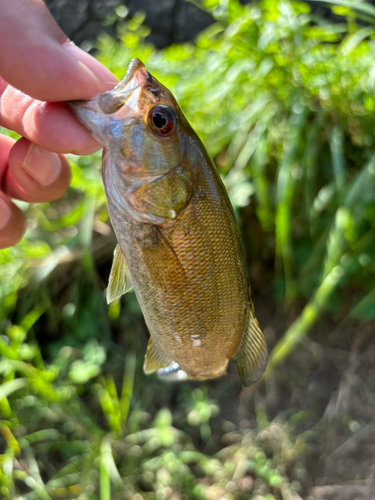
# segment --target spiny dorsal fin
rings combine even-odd
[[[146,352],[145,357],[143,368],[144,373],[147,374],[152,373],[160,369],[171,365],[172,360],[165,355],[156,345],[150,337],[148,344]]]
[[[248,386],[255,382],[261,377],[265,370],[267,364],[268,354],[267,346],[262,332],[252,310],[250,310],[246,331],[239,350],[233,358],[236,364],[239,375],[244,386]]]
[[[106,295],[108,304],[114,300],[118,298],[127,292],[132,288],[132,285],[127,264],[123,253],[121,249],[119,244],[117,244],[114,253],[113,261],[109,279],[109,282]]]

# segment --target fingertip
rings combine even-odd
[[[22,137],[13,147],[9,156],[9,167],[5,181],[5,190],[9,196],[30,202],[45,202],[52,201],[59,198],[65,194],[69,187],[71,176],[71,171],[69,163],[65,156],[50,152],[43,149]]]
[[[0,192],[0,249],[8,248],[15,245],[20,241],[26,229],[26,222],[22,211],[11,202],[4,194]]]

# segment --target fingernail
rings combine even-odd
[[[89,54],[77,46],[73,42],[69,41],[62,44],[66,51],[85,66],[87,70],[91,72],[95,78],[99,80],[98,84],[99,83],[102,88],[101,91],[105,92],[104,91],[112,89],[118,83],[118,79],[104,66],[98,61]]]
[[[61,160],[57,154],[45,150],[32,143],[21,167],[39,184],[44,187],[51,185],[58,177],[61,171]]]
[[[12,213],[10,208],[8,204],[1,198],[0,199],[0,230],[4,229],[10,221]]]

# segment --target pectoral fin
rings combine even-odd
[[[239,350],[233,358],[236,364],[239,375],[244,386],[248,386],[257,381],[261,377],[265,370],[267,364],[268,354],[266,343],[262,332],[252,310],[250,312],[246,331]]]
[[[108,304],[122,295],[128,292],[132,287],[131,281],[128,268],[125,257],[121,249],[119,244],[117,244],[114,253],[113,261],[109,279],[109,282],[106,295]]]
[[[146,352],[145,357],[143,368],[144,373],[147,374],[151,373],[169,366],[172,362],[172,360],[166,356],[164,354],[157,346],[154,342],[150,336]]]
[[[193,189],[189,181],[182,172],[173,171],[149,183],[144,185],[127,195],[127,201],[133,209],[140,215],[148,218],[148,222],[152,222],[157,223],[161,220],[175,220],[179,214],[189,202],[193,193]]]

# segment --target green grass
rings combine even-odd
[[[294,437],[294,425],[279,421],[267,422],[259,416],[256,430],[225,432],[227,443],[214,457],[205,452],[219,408],[202,386],[177,406],[177,419],[163,406],[162,385],[140,374],[146,334],[141,314],[133,293],[107,308],[103,294],[105,269],[115,243],[110,231],[100,171],[100,154],[83,158],[71,157],[73,179],[69,193],[57,202],[34,205],[19,203],[31,221],[26,236],[18,246],[0,252],[0,404],[2,440],[0,444],[0,498],[27,498],[131,499],[195,498],[250,498],[286,498],[298,488],[305,450],[303,439]],[[265,288],[271,283],[278,306],[293,320],[271,351],[268,378],[326,312],[366,322],[375,320],[375,160],[374,153],[375,69],[373,58],[375,47],[375,8],[363,2],[331,1],[343,22],[334,24],[312,17],[306,3],[264,0],[248,7],[234,1],[205,0],[204,5],[218,20],[192,44],[176,45],[159,52],[144,42],[147,31],[140,15],[123,25],[120,44],[103,35],[98,43],[98,58],[121,79],[131,57],[139,57],[159,80],[174,92],[189,120],[218,164],[242,227],[247,254],[262,267]],[[147,408],[160,393],[160,407],[151,415]],[[366,20],[367,25],[356,24],[356,19]]]

